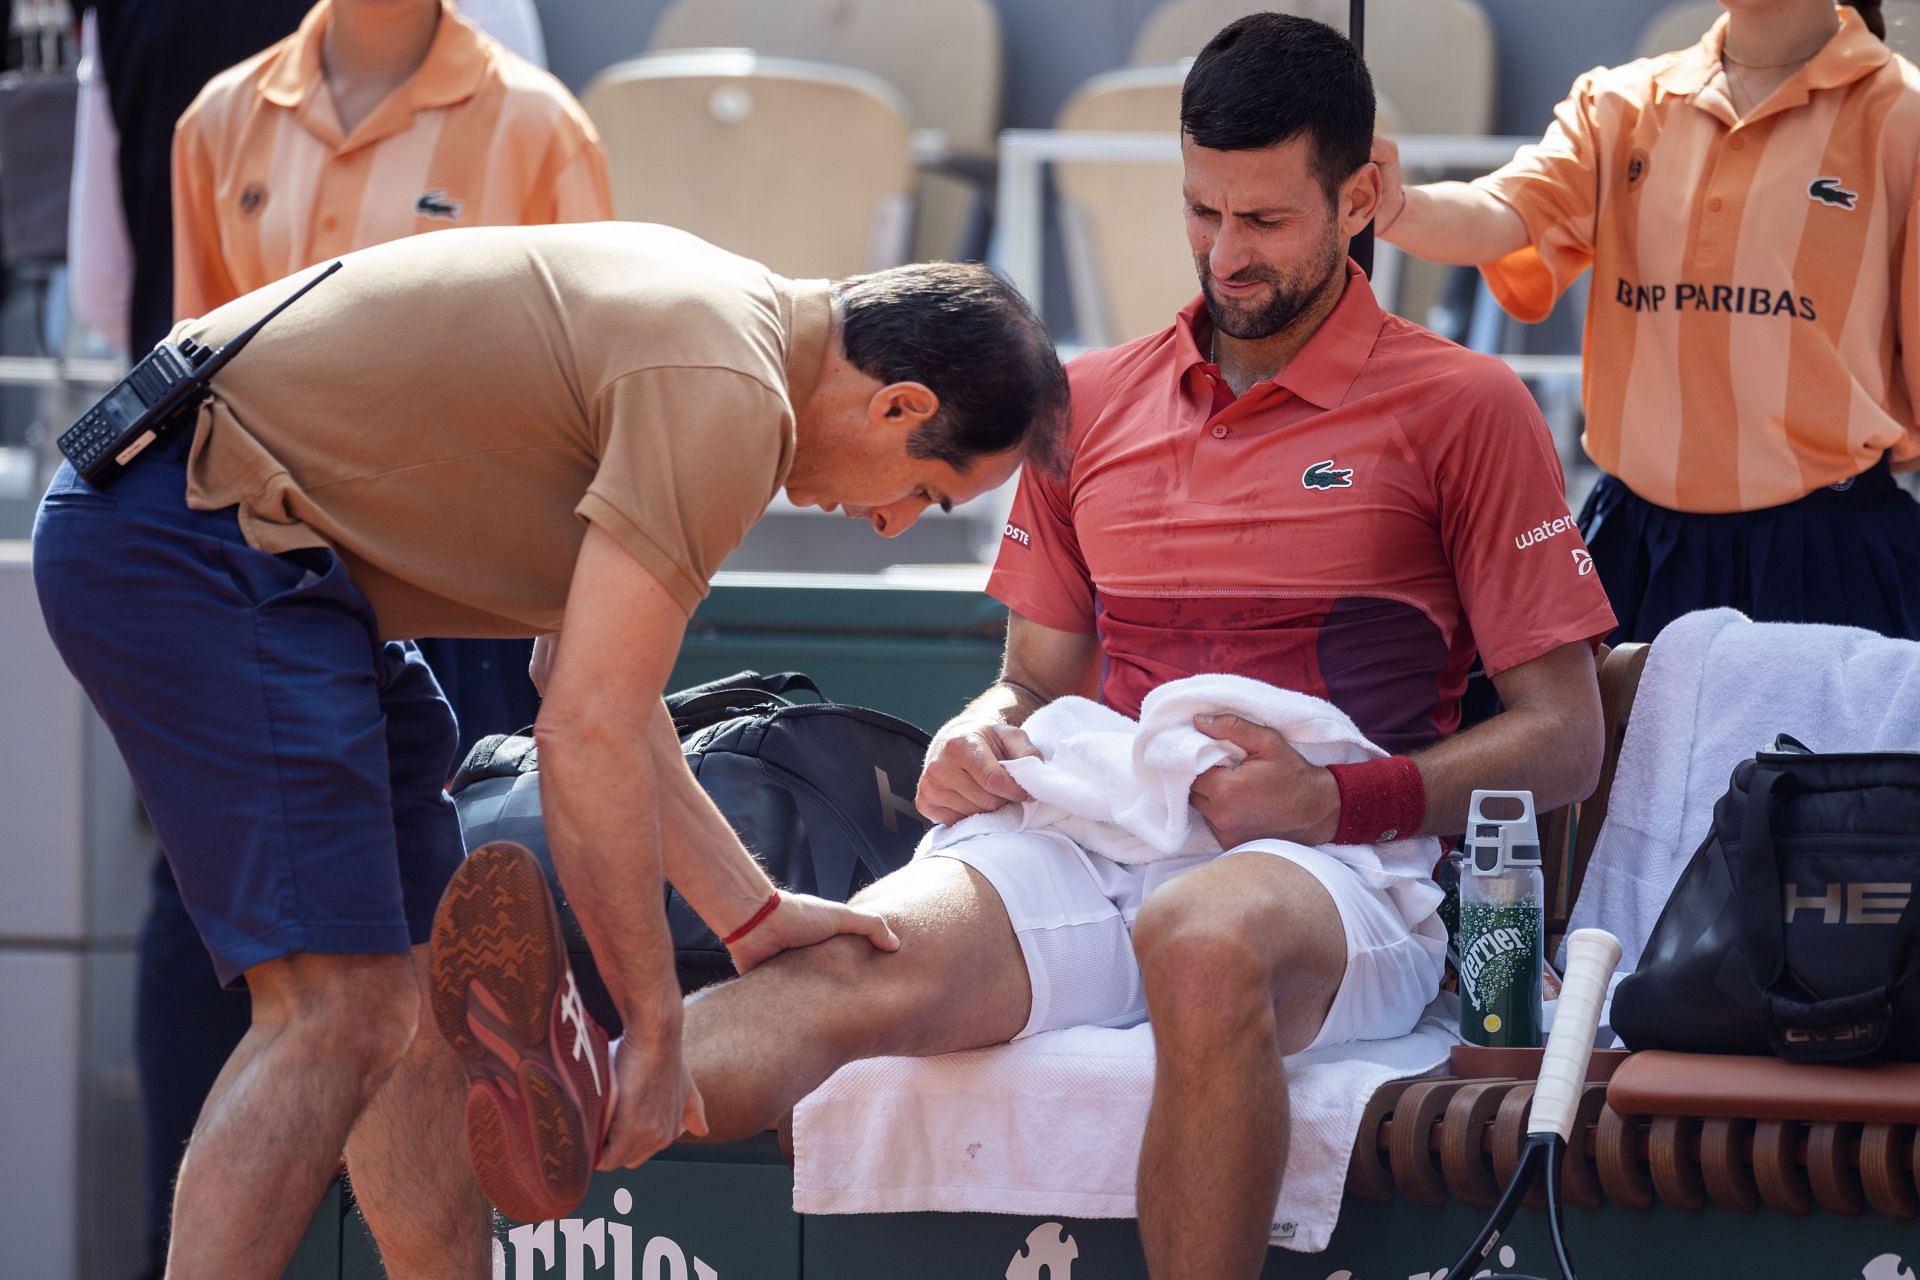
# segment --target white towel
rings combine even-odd
[[[1341,710],[1324,700],[1232,674],[1190,676],[1158,687],[1145,696],[1138,723],[1105,706],[1077,697],[1060,698],[1034,713],[1023,727],[1041,755],[1004,762],[1007,770],[1035,799],[934,828],[922,839],[922,855],[983,834],[1044,828],[1060,831],[1090,851],[1127,865],[1221,851],[1218,842],[1188,802],[1193,781],[1208,768],[1237,765],[1244,754],[1231,743],[1206,736],[1192,725],[1196,715],[1226,712],[1276,730],[1312,764],[1354,763],[1385,756]],[[1377,846],[1328,846],[1325,851],[1358,870],[1370,883],[1383,887],[1398,879],[1429,877],[1439,851],[1430,837]]]
[[[795,1108],[795,1207],[802,1213],[965,1211],[1093,1217],[1134,1217],[1134,1181],[1153,1080],[1153,1032],[1143,1025],[1124,1030],[1083,1027],[1043,1033],[1010,1045],[925,1059],[879,1057],[845,1067]],[[1189,803],[1191,784],[1207,768],[1238,764],[1243,752],[1192,727],[1195,715],[1226,712],[1277,730],[1312,764],[1350,763],[1385,756],[1331,703],[1234,675],[1202,675],[1163,684],[1144,699],[1139,722],[1081,698],[1060,699],[1039,710],[1023,726],[1042,755],[1006,763],[1034,799],[933,830],[921,844],[920,854],[991,833],[1047,827],[1116,862],[1136,864],[1221,849]],[[1366,1103],[1380,1083],[1436,1069],[1456,1039],[1457,1004],[1396,1039],[1346,1043],[1288,1059],[1292,1139],[1274,1226],[1274,1242],[1305,1252],[1324,1249],[1336,1223],[1349,1156]],[[1440,895],[1430,878],[1439,843],[1427,837],[1374,846],[1328,846],[1323,849],[1390,894],[1410,923],[1430,915]]]
[[[800,1213],[975,1212],[1093,1218],[1135,1217],[1135,1178],[1154,1074],[1152,1028],[1144,1025],[1122,1030],[1087,1027],[1043,1033],[1011,1045],[923,1059],[894,1057],[863,1060],[843,1068],[801,1103],[794,1114],[794,1209]],[[1310,1051],[1287,1058],[1293,1133],[1273,1225],[1273,1243],[1302,1253],[1325,1249],[1336,1223],[1350,1154],[1367,1101],[1381,1083],[1438,1069],[1456,1040],[1457,1006],[1442,996],[1408,1036]]]
[[[1673,886],[1710,828],[1714,803],[1725,793],[1733,767],[1785,732],[1819,753],[1920,747],[1920,643],[1888,639],[1862,629],[1805,624],[1755,624],[1730,608],[1686,614],[1663,630],[1653,643],[1633,705],[1603,828],[1571,918],[1571,928],[1598,926],[1613,932],[1622,942],[1621,976],[1632,971]]]

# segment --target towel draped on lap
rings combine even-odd
[[[1126,865],[1221,852],[1221,846],[1188,802],[1192,784],[1207,768],[1238,765],[1244,754],[1233,743],[1204,735],[1192,723],[1198,714],[1226,713],[1278,731],[1311,764],[1355,763],[1384,757],[1345,713],[1324,700],[1234,675],[1204,674],[1169,682],[1146,695],[1138,722],[1080,696],[1057,699],[1034,713],[1022,727],[1041,755],[1006,761],[1005,768],[1035,798],[932,829],[923,839],[918,853],[932,852],[981,835],[1046,828],[1070,836],[1085,849]],[[1326,850],[1380,888],[1399,878],[1428,878],[1438,854],[1438,842],[1428,837],[1375,846],[1326,846]]]
[[[805,1214],[940,1211],[1099,1217],[1134,1217],[1136,1168],[1154,1078],[1153,1030],[1143,1025],[1124,1029],[1077,1027],[1038,1034],[1009,1045],[921,1059],[897,1057],[863,1060],[841,1069],[794,1110],[794,1208]],[[1319,699],[1229,675],[1202,675],[1169,683],[1146,696],[1138,723],[1084,698],[1062,698],[1037,711],[1023,726],[1041,755],[1005,764],[1035,799],[934,829],[922,843],[921,856],[973,839],[1038,828],[1069,836],[1089,852],[1129,865],[1222,852],[1188,801],[1192,783],[1205,769],[1240,763],[1241,749],[1194,729],[1195,715],[1226,712],[1277,730],[1313,764],[1352,763],[1383,756],[1342,711]],[[1443,996],[1407,1035],[1313,1049],[1287,1059],[1293,1134],[1274,1223],[1274,1243],[1300,1251],[1324,1250],[1336,1223],[1350,1153],[1366,1103],[1381,1083],[1438,1069],[1456,1039],[1457,1009]],[[1441,895],[1430,879],[1439,844],[1426,837],[1373,846],[1328,846],[1323,849],[1390,897],[1411,928],[1431,916]]]

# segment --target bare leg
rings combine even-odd
[[[173,1280],[270,1280],[281,1275],[335,1171],[349,1128],[407,1050],[420,1002],[409,962],[404,956],[329,956],[297,954],[257,966],[246,974],[253,1001],[252,1026],[208,1097],[183,1163],[175,1197],[168,1275]]]
[[[1031,990],[1019,946],[999,897],[979,874],[956,860],[935,857],[916,862],[864,890],[854,901],[885,914],[902,941],[898,952],[883,954],[862,939],[841,938],[777,956],[754,972],[691,998],[683,1032],[687,1059],[701,1093],[714,1140],[738,1139],[768,1128],[838,1068],[858,1058],[888,1054],[928,1055],[1005,1042],[1019,1032],[1027,1020]]]
[[[353,1128],[346,1147],[356,1198],[379,1246],[386,1273],[397,1280],[485,1280],[490,1271],[489,1232],[492,1213],[471,1173],[464,1136],[466,1077],[445,1039],[428,1026],[415,1036],[405,1056]],[[424,1005],[429,984],[427,947],[413,949],[415,972]]]
[[[1142,1241],[1154,1280],[1251,1280],[1262,1267],[1287,1149],[1288,1106],[1282,1054],[1302,1049],[1319,1033],[1346,967],[1346,938],[1337,910],[1319,881],[1297,865],[1266,854],[1229,855],[1173,881],[1147,899],[1133,930],[1156,1042],[1156,1080],[1140,1164],[1137,1199]]]

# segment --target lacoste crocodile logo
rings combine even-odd
[[[1839,187],[1839,179],[1834,177],[1820,177],[1809,184],[1808,193],[1811,198],[1842,209],[1851,210],[1856,209],[1857,193]]]
[[[1329,459],[1314,464],[1306,469],[1302,477],[1303,487],[1309,489],[1324,489],[1352,487],[1352,469],[1336,469],[1333,460]]]
[[[462,202],[447,196],[445,190],[436,188],[426,191],[419,196],[414,207],[417,215],[451,221],[458,219],[462,208]]]

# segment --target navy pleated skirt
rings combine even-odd
[[[1578,520],[1620,625],[1608,641],[1648,641],[1677,616],[1700,608],[1735,607],[1756,621],[1811,622],[1859,626],[1896,638],[1920,639],[1920,506],[1898,485],[1885,459],[1844,486],[1823,488],[1785,505],[1753,511],[1721,514],[1682,513],[1647,502],[1610,475],[1600,479]]]

